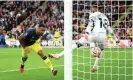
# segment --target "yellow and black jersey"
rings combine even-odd
[[[29,46],[35,43],[40,37],[41,36],[36,34],[36,29],[35,28],[31,28],[29,29],[25,32],[23,33],[24,35],[24,44],[27,46]]]

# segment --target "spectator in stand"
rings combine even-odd
[[[1,30],[0,31],[0,45],[5,45],[5,37]]]
[[[53,42],[54,44],[57,43],[61,43],[61,36],[58,26],[55,30],[54,34],[54,38]]]

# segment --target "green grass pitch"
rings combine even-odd
[[[82,49],[74,50],[73,55],[73,80],[132,80],[132,49],[130,48],[126,50],[118,49],[105,49],[105,54],[102,56],[105,58],[102,58],[99,64],[99,68],[97,72],[92,73],[90,72],[92,67],[94,63],[95,58],[90,56],[89,51],[88,49]],[[21,53],[21,48],[1,48],[0,51],[0,80],[64,80],[64,65],[63,67],[64,61],[64,57],[63,57],[59,60],[50,59],[53,64],[58,71],[58,75],[57,76],[53,76],[49,69],[48,70],[46,63],[45,65],[43,61],[36,53],[32,52],[29,55],[29,57],[25,65],[25,70],[24,74],[22,74],[19,72]],[[44,51],[46,54],[51,53],[61,52],[64,49],[58,48],[44,48]]]

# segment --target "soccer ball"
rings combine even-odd
[[[97,57],[101,54],[101,49],[98,47],[95,47],[91,48],[91,50],[92,56]]]

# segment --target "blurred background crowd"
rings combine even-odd
[[[133,21],[132,16],[132,10],[133,12],[132,5],[133,5],[132,1],[128,1],[124,0],[126,1],[122,0],[124,1],[111,1],[113,2],[109,1],[98,1],[100,2],[95,1],[89,2],[91,1],[74,1],[73,4],[73,33],[74,31],[73,35],[80,33],[84,33],[85,27],[87,26],[88,22],[89,16],[91,13],[90,9],[92,5],[99,6],[101,12],[105,14],[109,19],[111,26],[113,29],[115,33],[119,40],[127,40],[132,41],[132,19]],[[77,37],[74,37],[74,39],[77,39]]]
[[[34,28],[37,24],[42,23],[46,25],[48,27],[46,32],[47,36],[43,35],[44,39],[41,42],[42,46],[59,46],[63,45],[64,25],[64,2],[62,1],[0,1],[0,45],[3,46],[13,47],[16,46],[20,46],[20,45],[17,39],[19,35],[25,31],[29,28]],[[75,40],[78,38],[75,36],[81,33],[84,33],[84,31],[88,23],[88,21],[90,13],[90,9],[92,5],[99,5],[101,11],[109,18],[111,26],[113,29],[115,33],[120,40],[128,40],[132,41],[132,2],[128,1],[124,0],[126,1],[105,1],[107,2],[101,1],[97,3],[97,1],[89,2],[91,1],[74,1],[73,4],[73,39]]]
[[[2,1],[1,3],[0,1],[1,6],[0,4],[0,45],[8,45],[8,47],[14,46],[18,46],[20,45],[17,39],[19,35],[25,31],[29,28],[34,28],[37,24],[42,23],[49,27],[48,28],[46,32],[47,35],[48,33],[48,36],[45,36],[44,34],[45,40],[42,40],[42,45],[46,46],[49,45],[47,44],[52,45],[52,42],[50,41],[60,41],[59,44],[58,45],[62,44],[60,40],[61,40],[62,36],[63,36],[64,24],[64,13],[63,15],[64,9],[64,3],[61,1],[55,1],[57,2],[51,1],[48,2],[44,1],[6,1]],[[48,41],[49,39],[49,43],[47,43]]]

